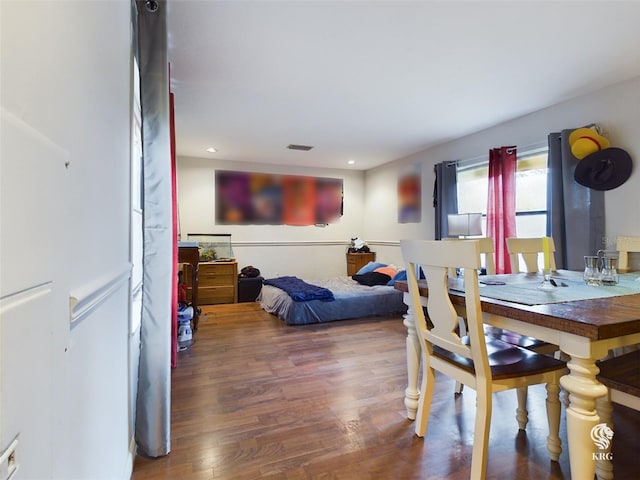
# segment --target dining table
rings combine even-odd
[[[604,455],[591,436],[592,429],[603,423],[596,409],[596,400],[607,395],[607,389],[595,378],[599,371],[596,362],[610,354],[610,350],[640,344],[640,273],[632,272],[621,274],[617,286],[590,286],[585,284],[582,272],[559,270],[552,272],[543,286],[543,274],[523,273],[480,276],[480,299],[485,323],[554,344],[567,356],[568,374],[561,378],[561,385],[568,393],[569,402],[566,413],[568,448],[572,480],[593,479],[595,474],[602,479],[613,478],[611,454]],[[411,303],[409,297],[408,281],[395,281],[394,288],[404,293],[404,302],[409,306],[403,322],[407,329],[406,348],[408,380],[404,401],[409,419],[415,419],[420,396],[418,380],[421,354]],[[464,277],[452,277],[448,281],[450,297],[457,310],[464,311]],[[423,279],[418,284],[423,308],[428,304],[428,286]]]

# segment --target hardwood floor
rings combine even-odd
[[[456,399],[452,380],[438,376],[429,429],[424,439],[416,437],[403,405],[406,378],[405,345],[406,331],[401,318],[370,318],[304,326],[287,326],[252,303],[204,307],[194,346],[180,354],[172,380],[172,451],[168,456],[156,459],[136,457],[132,479],[231,479],[235,480],[258,479],[363,479],[468,479],[476,394],[469,388]],[[530,420],[525,433],[518,430],[515,418],[516,399],[513,391],[494,395],[487,479],[570,479],[565,427],[560,431],[564,449],[559,463],[550,462],[545,448],[547,431],[543,386],[530,388],[529,403]],[[613,440],[614,471],[618,480],[639,478],[640,413],[616,405],[613,417],[615,434]]]

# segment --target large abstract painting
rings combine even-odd
[[[215,175],[216,224],[264,224],[309,225],[334,223],[339,220],[343,212],[343,180],[332,178],[269,174],[218,170]]]

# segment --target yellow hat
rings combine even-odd
[[[572,132],[569,137],[569,142],[572,153],[577,159],[582,159],[588,155],[599,151],[610,146],[610,143],[608,139],[600,135],[593,128],[579,128]]]

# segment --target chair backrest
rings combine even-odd
[[[401,250],[406,266],[409,295],[419,339],[424,353],[430,357],[433,353],[433,347],[437,346],[449,352],[464,356],[472,360],[475,367],[475,378],[483,378],[483,383],[491,378],[484,335],[478,285],[478,270],[481,266],[479,241],[469,240],[456,242],[420,240],[401,240]],[[458,323],[458,316],[449,296],[448,287],[448,271],[458,268],[464,268],[465,304],[465,316],[468,326],[469,344],[463,342],[456,330]],[[428,328],[421,302],[416,271],[419,266],[425,276],[428,288],[427,311],[432,327]]]
[[[484,263],[487,275],[495,275],[496,271],[495,268],[494,251],[495,253],[494,239],[489,237],[460,238],[451,237],[441,239],[447,241],[478,241],[480,245],[480,252],[484,257]]]
[[[619,253],[618,266],[619,269],[624,270],[629,269],[629,252],[640,252],[640,236],[618,236],[617,239],[616,249],[617,249]]]
[[[506,238],[506,243],[510,258],[512,273],[518,273],[521,271],[519,263],[519,255],[521,255],[525,263],[527,273],[534,273],[539,271],[538,264],[538,256],[544,252],[543,243],[545,237],[525,238],[515,238]],[[555,245],[552,237],[547,237],[550,239],[549,252],[549,265],[552,270],[556,269],[555,259],[554,255],[555,249]]]

